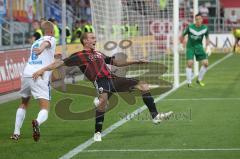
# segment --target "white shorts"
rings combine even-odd
[[[47,80],[43,80],[42,78],[38,78],[35,82],[31,77],[22,77],[21,82],[21,86],[20,95],[24,98],[30,97],[31,95],[36,99],[42,98],[48,100],[50,100],[50,82]]]

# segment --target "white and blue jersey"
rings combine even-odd
[[[23,76],[24,77],[32,77],[32,74],[44,67],[45,67],[54,62],[54,56],[55,52],[56,44],[55,38],[51,36],[44,36],[34,42],[31,47],[30,54],[30,56],[26,65],[24,69]],[[50,47],[45,49],[41,54],[37,55],[33,50],[35,48],[39,48],[40,46],[44,41],[45,41],[49,42],[51,46]],[[45,80],[49,80],[51,73],[51,71],[48,71],[44,73],[44,78]]]
[[[36,99],[40,99],[40,98],[48,100],[50,100],[50,82],[51,71],[46,71],[43,76],[43,78],[38,78],[37,80],[33,80],[32,78],[32,74],[44,67],[45,67],[54,62],[54,57],[56,45],[55,38],[50,36],[45,36],[41,38],[34,42],[31,48],[30,56],[26,65],[24,69],[23,76],[21,82],[21,86],[20,95],[24,98],[30,97],[31,95]],[[37,48],[41,46],[41,44],[45,41],[49,42],[51,46],[50,47],[45,49],[42,53],[38,55],[32,50],[35,48]]]

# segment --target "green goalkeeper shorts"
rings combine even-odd
[[[188,61],[189,60],[193,60],[195,55],[197,61],[201,61],[208,58],[208,56],[205,51],[203,47],[196,47],[198,48],[191,47],[187,47],[186,56]]]

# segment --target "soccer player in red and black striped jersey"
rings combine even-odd
[[[149,85],[143,81],[140,81],[136,79],[131,78],[119,77],[111,73],[107,65],[107,64],[114,65],[119,67],[134,64],[143,64],[148,62],[144,60],[129,61],[123,62],[118,61],[115,57],[109,57],[95,50],[96,40],[96,36],[92,33],[84,33],[81,38],[81,42],[83,45],[83,50],[73,54],[67,58],[63,60],[56,61],[48,66],[40,70],[33,74],[33,78],[36,79],[40,76],[42,76],[45,71],[49,71],[64,65],[69,66],[78,66],[88,79],[92,81],[99,94],[98,99],[99,100],[96,111],[96,118],[94,140],[97,141],[101,141],[101,133],[104,119],[105,107],[107,104],[108,99],[112,93],[117,92],[128,92],[133,89],[137,89],[141,91],[143,100],[150,112],[153,120],[152,120],[155,124],[159,123],[164,119],[170,116],[172,113],[171,111],[166,113],[158,113],[155,105],[154,100],[150,93]]]

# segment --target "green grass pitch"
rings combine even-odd
[[[169,120],[164,122],[159,125],[153,125],[148,118],[148,112],[144,111],[141,115],[129,121],[103,138],[102,143],[95,143],[72,158],[91,159],[104,159],[109,158],[120,159],[124,158],[139,159],[151,158],[152,159],[164,159],[168,158],[181,159],[235,159],[240,158],[240,55],[233,55],[207,72],[205,79],[206,87],[201,87],[194,83],[192,88],[182,87],[157,104],[159,111],[167,111],[171,110],[176,113]],[[19,104],[19,100],[12,101],[0,105],[0,159],[54,159],[62,156],[80,144],[84,142],[93,136],[94,128],[94,119],[84,120],[85,121],[77,120],[72,121],[63,120],[55,114],[55,103],[64,97],[69,97],[75,100],[71,107],[71,111],[76,112],[86,110],[92,105],[92,97],[65,94],[53,91],[52,95],[51,108],[48,120],[41,127],[41,137],[39,142],[33,142],[32,135],[31,120],[36,118],[39,109],[36,101],[32,100],[31,105],[27,111],[25,121],[21,130],[21,138],[17,143],[9,139],[13,131],[15,118],[16,109]],[[119,98],[118,106],[106,114],[105,118],[104,129],[110,126],[121,119],[122,115],[130,113],[144,104],[139,97],[134,105],[128,105],[123,99]],[[224,57],[223,53],[210,56],[210,64]],[[79,83],[85,85],[89,83]],[[237,150],[227,150],[233,148]]]

